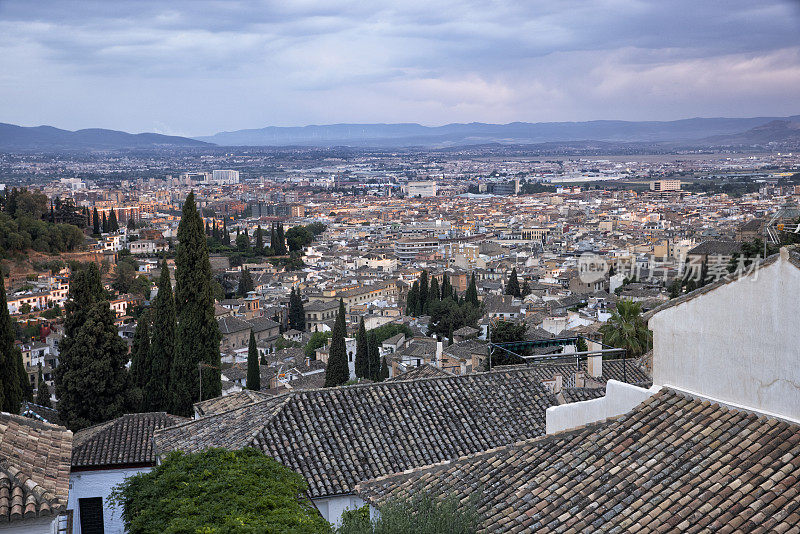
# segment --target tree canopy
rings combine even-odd
[[[193,454],[174,452],[150,472],[134,475],[115,488],[111,498],[116,508],[122,508],[122,518],[127,531],[133,534],[181,534],[185,533],[252,534],[287,532],[298,534],[330,532],[330,527],[304,496],[308,486],[303,478],[257,450],[250,448],[234,451],[216,448]]]

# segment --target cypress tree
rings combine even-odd
[[[30,383],[30,378],[28,374],[22,358],[22,354],[20,350],[16,350],[16,362],[21,392],[22,392],[22,396],[21,400],[31,402],[33,401],[33,389]]]
[[[131,216],[129,216],[127,222],[127,229],[130,231],[134,231],[136,228],[135,219]]]
[[[371,378],[369,371],[369,350],[367,336],[363,316],[360,321],[358,332],[356,338],[355,372],[356,377],[361,378]]]
[[[419,281],[414,281],[410,290],[407,296],[406,309],[406,314],[410,316],[416,316],[418,311],[419,289]]]
[[[48,408],[52,408],[50,391],[47,385],[44,380],[41,365],[39,365],[38,374],[38,382],[37,393],[36,397],[35,404]]]
[[[285,237],[284,231],[284,227],[282,223],[279,223],[276,230],[277,247],[276,251],[276,255],[286,255],[287,253]]]
[[[428,304],[429,308],[436,302],[440,300],[441,294],[440,296],[438,281],[436,278],[432,278],[430,284],[428,299]]]
[[[227,219],[226,217],[223,221],[223,233],[222,240],[224,245],[229,247],[231,243],[230,238],[230,234],[227,227]]]
[[[449,277],[446,272],[443,275],[443,281],[441,287],[441,300],[444,300],[448,298],[452,297],[453,292],[453,288],[450,282]]]
[[[518,279],[517,274],[516,268],[514,267],[509,277],[505,292],[507,294],[515,297],[519,297],[521,293]]]
[[[275,225],[273,222],[271,226],[270,242],[270,246],[273,252],[273,254],[277,254],[277,238],[276,234]]]
[[[249,271],[247,268],[244,268],[240,276],[238,287],[238,293],[241,297],[245,297],[248,293],[254,290],[254,283]]]
[[[292,288],[290,295],[289,320],[289,324],[290,328],[300,331],[305,331],[305,313],[301,295],[299,289]]]
[[[340,304],[333,330],[329,353],[324,386],[329,387],[339,386],[346,383],[349,379],[349,371],[345,337],[346,337],[345,308],[342,300],[340,298]]]
[[[216,220],[214,220],[212,230],[212,236],[215,240],[219,240],[219,230],[217,225]]]
[[[108,222],[105,211],[102,216],[102,233],[107,233],[108,231]]]
[[[379,376],[379,381],[383,381],[389,378],[389,369],[387,364],[387,360],[384,356],[381,361],[381,368]]]
[[[208,220],[205,220],[205,233],[207,236],[211,236],[210,227]]]
[[[168,393],[170,374],[175,349],[174,340],[176,325],[175,307],[168,265],[166,259],[162,261],[161,272],[158,284],[158,292],[152,306],[152,314],[153,324],[157,325],[152,334],[150,349],[151,373],[145,389],[145,402],[151,411],[168,411]]]
[[[263,254],[263,247],[264,249],[263,243],[262,230],[260,225],[258,225],[256,230],[255,241],[255,253],[258,255]]]
[[[0,274],[0,410],[15,414],[19,412],[23,394],[18,377],[18,366],[17,359],[21,360],[21,352],[14,342],[14,332],[13,327],[8,309],[3,277]]]
[[[200,216],[197,211],[193,192],[188,195],[183,207],[181,220],[178,229],[178,244],[176,254],[176,277],[175,296],[177,325],[175,339],[175,354],[170,376],[170,414],[189,416],[192,412],[192,403],[221,395],[220,347],[221,335],[214,313],[214,299],[211,283],[212,277],[207,245]],[[202,383],[197,372],[202,363]]]
[[[470,303],[477,307],[479,304],[476,282],[475,273],[473,272],[471,276],[470,283],[466,291],[465,298],[466,302]]]
[[[380,374],[381,359],[380,358],[379,346],[376,335],[374,331],[370,331],[367,336],[368,338],[368,356],[369,360],[368,367],[368,377],[374,381],[381,381]]]
[[[130,375],[131,388],[135,395],[135,401],[139,412],[145,412],[152,411],[145,397],[145,392],[152,373],[150,349],[149,318],[149,314],[146,310],[140,317],[137,326],[132,345]]]
[[[531,290],[527,280],[525,280],[521,288],[520,293],[522,297],[524,297],[528,296],[531,292]]]
[[[253,331],[251,330],[250,335],[248,351],[246,387],[250,390],[258,391],[261,389],[260,382],[260,373],[258,353],[255,337]]]
[[[428,307],[429,288],[428,273],[424,269],[420,277],[419,292],[419,298],[417,306],[418,314],[416,315],[423,315],[427,313]]]
[[[110,215],[108,223],[108,227],[110,232],[115,232],[119,230],[119,227],[116,212],[113,208],[110,211]]]
[[[98,236],[101,234],[100,218],[96,207],[94,207],[92,215],[93,223],[93,235]]]
[[[59,415],[68,428],[77,430],[118,417],[124,413],[130,402],[129,381],[126,366],[128,360],[127,345],[117,333],[114,312],[110,309],[108,301],[102,300],[91,305],[86,316],[86,321],[79,329],[67,351],[61,353],[62,362],[55,370],[60,371],[60,387],[57,381]],[[65,360],[70,361],[67,370],[61,370]]]

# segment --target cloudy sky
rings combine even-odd
[[[245,128],[350,122],[417,122],[428,125],[458,122],[566,121],[599,119],[664,120],[700,116],[792,115],[800,113],[800,0],[497,0],[493,1],[383,0],[182,1],[114,0],[71,2],[67,0],[0,0],[0,122],[29,125],[48,124],[70,129],[96,127],[190,135]]]

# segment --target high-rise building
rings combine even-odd
[[[213,170],[212,177],[212,181],[216,184],[222,185],[235,184],[239,184],[239,172],[234,170]]]
[[[680,191],[681,187],[681,181],[673,179],[664,179],[662,180],[656,180],[650,182],[650,190],[655,192]]]

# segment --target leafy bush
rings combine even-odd
[[[379,508],[379,517],[373,521],[370,520],[368,506],[345,512],[337,534],[402,534],[406,533],[425,534],[472,534],[477,532],[481,526],[482,521],[477,509],[477,499],[474,495],[465,503],[461,504],[456,496],[437,498],[425,491],[413,495],[407,499],[399,499],[391,500]]]
[[[302,534],[330,532],[330,526],[303,496],[308,486],[303,478],[255,449],[232,451],[221,449],[210,449],[201,453],[189,454],[174,452],[150,472],[137,474],[116,487],[111,497],[112,505],[123,510],[122,517],[127,531],[133,534],[176,534],[180,533],[247,534],[281,532]]]

